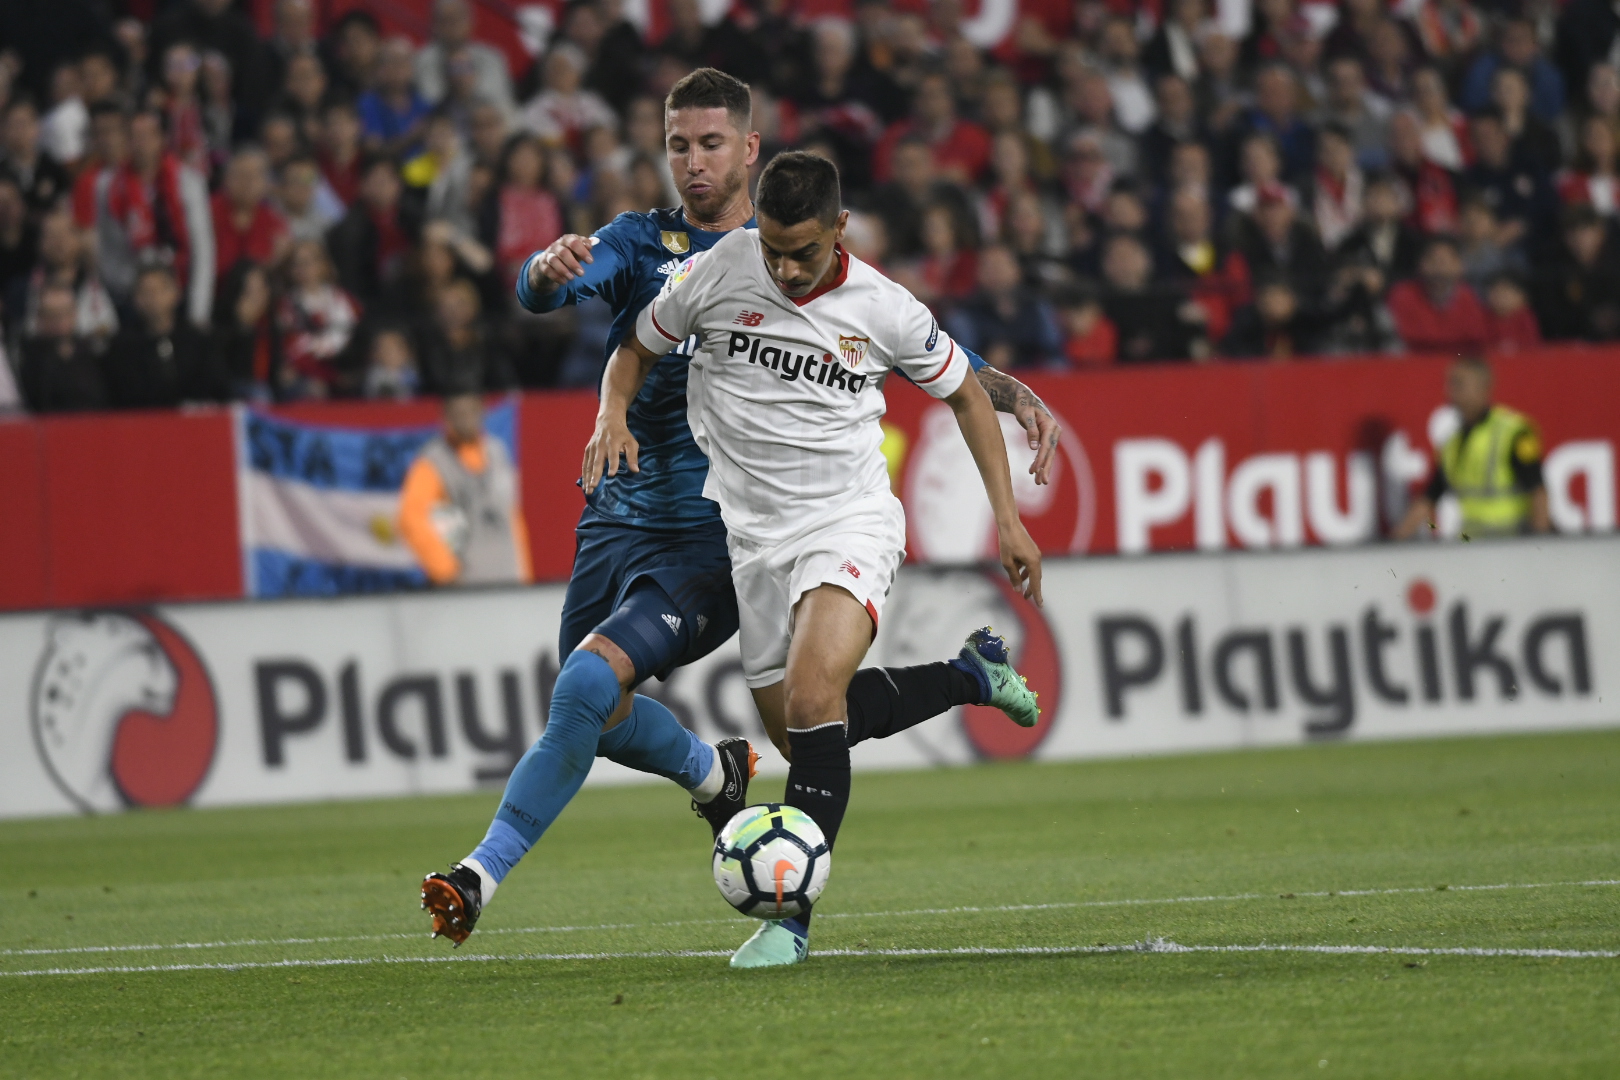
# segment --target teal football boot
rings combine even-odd
[[[808,953],[808,940],[788,927],[784,921],[764,921],[759,928],[731,957],[730,966],[734,968],[757,968],[792,965],[802,961]]]
[[[1004,640],[987,625],[969,634],[958,658],[976,673],[987,692],[987,704],[999,709],[1015,723],[1026,728],[1033,727],[1039,720],[1038,694],[1027,687],[1026,680],[1014,668]]]

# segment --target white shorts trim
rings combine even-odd
[[[751,690],[775,684],[783,680],[792,627],[793,609],[805,592],[824,584],[836,585],[848,592],[869,611],[875,635],[886,599],[905,554],[905,520],[902,505],[890,494],[841,509],[834,519],[774,546],[760,546],[732,536],[729,541],[733,579],[738,601],[740,639],[745,679]]]

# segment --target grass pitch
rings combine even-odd
[[[668,786],[587,790],[506,884],[465,948],[427,940],[415,897],[419,875],[463,854],[482,833],[496,795],[9,823],[1,830],[0,1077],[186,1077],[869,1077],[1620,1076],[1620,732],[1301,749],[1121,762],[859,775],[808,961],[797,969],[733,973],[723,957],[753,929],[719,900],[707,871],[707,830]]]

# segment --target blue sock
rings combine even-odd
[[[630,715],[617,726],[601,735],[596,748],[596,754],[632,768],[666,777],[689,791],[696,788],[708,777],[714,762],[714,749],[680,724],[671,711],[661,703],[645,695],[635,695]]]
[[[592,765],[603,726],[618,705],[622,689],[609,663],[592,652],[575,650],[564,664],[553,690],[547,726],[543,734],[516,765],[508,781],[500,808],[484,839],[470,855],[499,883],[541,836],[580,788]]]

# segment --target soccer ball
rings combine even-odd
[[[795,807],[778,804],[763,804],[745,808],[730,820],[715,843],[712,866],[716,884],[725,900],[745,915],[777,921],[805,913],[824,890],[830,873],[830,854],[823,832],[807,814]]]

